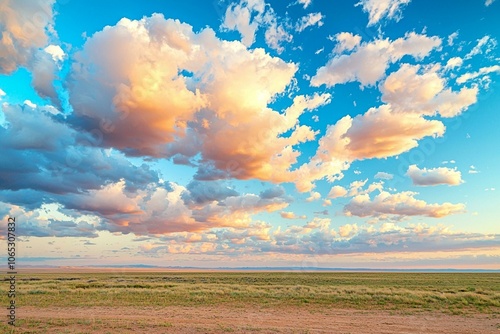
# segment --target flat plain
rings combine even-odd
[[[360,272],[232,272],[214,271],[198,272],[107,269],[109,270],[76,270],[26,271],[17,275],[17,324],[14,329],[4,320],[0,325],[0,333],[272,333],[500,333],[500,273],[382,273]],[[8,306],[8,283],[4,282],[0,299],[1,304]]]

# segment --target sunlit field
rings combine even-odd
[[[169,272],[157,273],[135,272],[108,272],[104,273],[62,273],[20,274],[17,278],[18,332],[29,333],[43,333],[49,330],[64,333],[64,329],[75,325],[83,333],[104,332],[150,330],[158,332],[173,332],[174,323],[157,318],[153,320],[125,319],[119,322],[114,319],[112,310],[116,308],[128,308],[157,310],[165,307],[198,308],[222,307],[232,309],[284,310],[288,308],[299,309],[314,313],[330,309],[381,311],[407,315],[420,314],[428,312],[469,317],[480,314],[495,319],[500,313],[500,274],[490,273],[325,273],[279,272]],[[23,317],[23,308],[40,311],[54,308],[83,310],[94,307],[109,310],[109,316],[103,318],[95,317],[88,319],[82,316],[47,319],[38,319],[34,316]],[[2,284],[1,304],[7,305],[6,284]],[[235,328],[223,326],[214,332],[234,331],[239,332]],[[5,321],[1,326],[2,332],[12,331]]]

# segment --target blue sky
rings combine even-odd
[[[403,0],[322,1],[318,0],[278,1],[99,1],[9,0],[0,7],[0,26],[4,37],[0,42],[0,212],[4,234],[8,217],[17,217],[22,263],[43,265],[144,264],[187,266],[302,266],[396,268],[498,268],[500,236],[497,214],[500,164],[498,142],[500,71],[498,44],[500,4],[496,1],[441,1],[430,8],[427,1]]]

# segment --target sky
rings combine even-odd
[[[499,1],[352,0],[242,1],[98,0],[0,0],[0,227],[1,239],[6,239],[8,217],[16,217],[17,261],[22,266],[155,265],[159,266],[248,267],[443,269],[500,269],[500,175],[500,111]]]

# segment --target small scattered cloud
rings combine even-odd
[[[372,86],[385,76],[385,73],[390,64],[397,62],[406,55],[410,55],[417,59],[422,59],[428,55],[433,49],[438,48],[441,44],[441,39],[436,36],[429,37],[425,35],[418,34],[414,32],[409,32],[404,37],[391,41],[388,39],[377,39],[373,41],[356,44],[358,36],[346,34],[335,35],[337,39],[342,36],[344,44],[340,43],[340,49],[345,50],[346,47],[353,47],[352,52],[348,54],[336,54],[323,66],[318,69],[311,80],[311,85],[317,87],[323,84],[329,87],[344,83],[356,81],[360,82],[361,86]],[[353,37],[347,38],[348,35]],[[346,41],[350,41],[348,45]]]
[[[470,174],[477,174],[481,172],[479,171],[478,171],[474,165],[471,165],[468,172]]]
[[[486,8],[487,7],[494,3],[496,1],[494,0],[486,0],[485,3]]]
[[[390,216],[397,217],[420,216],[439,218],[454,214],[465,212],[465,204],[453,204],[448,202],[441,204],[429,204],[422,200],[417,199],[413,196],[419,194],[414,192],[404,192],[392,194],[382,191],[372,199],[368,194],[359,195],[354,197],[344,208],[344,212],[347,216],[368,217],[373,217]]]
[[[463,60],[459,57],[451,57],[447,62],[445,66],[445,70],[449,70],[454,68],[462,66],[463,62]]]
[[[362,0],[354,6],[359,6],[361,5],[364,12],[368,13],[369,17],[368,27],[374,25],[385,19],[399,21],[402,17],[402,8],[410,3],[411,0]]]
[[[453,33],[449,35],[447,40],[448,46],[453,46],[454,42],[457,38],[459,34],[458,31],[457,31],[453,32]]]
[[[316,201],[317,200],[321,199],[321,194],[318,192],[311,192],[309,197],[305,200],[308,202]]]
[[[410,165],[406,174],[411,178],[414,185],[421,186],[432,186],[444,184],[451,185],[458,185],[464,182],[461,177],[461,172],[454,168],[438,167],[440,168],[429,169],[425,168],[421,169],[414,165]]]
[[[293,212],[286,211],[282,211],[280,214],[281,217],[285,219],[307,219],[307,216],[303,215],[298,216]]]
[[[320,27],[324,24],[322,20],[324,19],[324,15],[323,15],[319,12],[315,13],[310,13],[300,19],[295,28],[297,32],[301,32],[305,30],[306,28],[317,25],[319,27]]]
[[[390,180],[393,179],[394,176],[395,175],[384,172],[379,172],[373,177],[376,179]]]
[[[477,43],[475,47],[463,58],[466,59],[470,59],[474,56],[480,54],[487,54],[489,53],[496,47],[497,43],[495,39],[490,37],[489,35],[486,35],[480,39],[477,40]]]
[[[462,84],[466,82],[477,78],[480,77],[486,76],[487,74],[494,73],[500,73],[500,65],[492,65],[494,66],[484,67],[480,68],[479,71],[474,72],[466,73],[458,77],[456,81],[458,84]]]
[[[332,187],[328,195],[329,198],[337,198],[346,196],[348,192],[344,187],[336,185]]]

